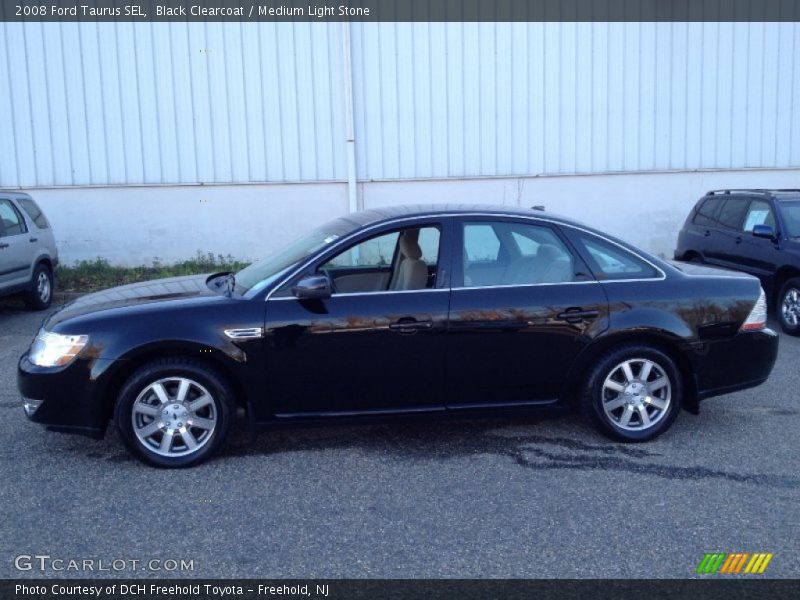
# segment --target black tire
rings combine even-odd
[[[698,254],[691,252],[685,261],[694,264],[702,265],[706,263],[705,262],[702,257]]]
[[[23,299],[27,307],[32,310],[44,310],[50,307],[52,301],[53,289],[53,278],[52,273],[48,267],[44,263],[39,263],[34,270],[29,290],[24,294]],[[40,286],[40,278],[42,281]]]
[[[156,360],[143,366],[130,376],[119,393],[114,413],[115,422],[125,445],[135,456],[148,463],[159,467],[176,468],[190,467],[199,464],[211,456],[224,443],[236,414],[236,408],[233,392],[224,377],[204,363],[186,358],[168,358]],[[181,447],[185,448],[183,455],[163,455],[153,444],[160,435],[163,441],[166,431],[170,433],[168,452],[177,444],[175,452],[179,452]],[[202,389],[211,397],[211,402],[201,409],[185,414],[190,401],[206,396]],[[147,388],[163,380],[163,390],[167,392],[170,401],[159,404],[154,390]],[[137,406],[156,407],[159,416],[140,415],[134,417],[133,408],[138,399]],[[199,421],[199,411],[208,411],[201,416],[205,422],[216,422],[212,429],[191,427],[192,419]],[[185,403],[176,399],[181,379],[193,382],[185,394]],[[157,421],[153,438],[142,440],[136,430],[142,431],[151,423]],[[182,417],[174,411],[166,417],[161,416],[170,412],[173,401],[184,411]],[[192,451],[182,431],[187,431],[198,448]],[[151,417],[153,421],[134,423]]]
[[[684,390],[681,373],[674,361],[660,349],[645,344],[630,344],[611,351],[601,356],[587,377],[579,403],[580,409],[585,418],[604,434],[613,439],[626,442],[642,442],[654,439],[669,428],[680,410]],[[636,376],[642,375],[645,361],[653,362],[648,379],[651,385],[660,385],[660,376],[667,376],[669,387],[664,386],[652,392],[646,391]],[[630,365],[634,386],[618,383],[616,377],[624,376],[621,364],[631,360]],[[605,388],[607,378],[611,378],[610,383],[626,389],[634,390],[633,395],[626,395],[623,391],[615,392]],[[604,401],[609,406],[624,400],[625,404],[611,411],[610,416],[604,409]],[[626,410],[630,410],[628,429],[621,425]],[[647,427],[641,412],[642,408],[653,424]],[[658,410],[652,402],[657,401],[665,406],[663,410]],[[669,392],[668,403],[663,399]],[[653,396],[659,396],[652,400],[647,400]],[[634,429],[637,424],[640,428]]]
[[[777,298],[776,307],[776,315],[784,332],[794,336],[800,335],[800,300],[800,277],[796,277],[788,280],[783,285]],[[788,301],[789,307],[795,308],[789,308],[788,313],[784,311],[784,306]],[[794,294],[794,300],[791,298]],[[791,322],[794,317],[794,323]]]

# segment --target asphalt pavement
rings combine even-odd
[[[239,432],[217,458],[197,468],[175,471],[149,468],[128,455],[112,427],[103,441],[48,432],[25,419],[15,384],[15,367],[45,315],[23,311],[21,303],[8,300],[0,305],[0,577],[93,575],[91,571],[69,570],[71,561],[91,560],[96,576],[271,577],[309,578],[372,577],[524,578],[545,577],[691,577],[706,552],[774,552],[764,577],[800,577],[800,408],[800,340],[782,335],[779,359],[771,379],[762,387],[706,401],[697,417],[683,411],[669,432],[650,444],[626,445],[607,441],[576,416],[423,422],[399,421],[380,425],[332,426],[264,434],[251,446]],[[193,562],[173,570],[171,560]],[[24,559],[28,555],[49,555],[49,559]]]

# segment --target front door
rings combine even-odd
[[[481,218],[463,221],[456,230],[460,245],[454,253],[456,267],[451,299],[448,356],[449,409],[550,402],[555,400],[565,381],[567,372],[577,356],[592,337],[606,328],[608,308],[604,291],[556,228],[541,222]]]
[[[445,238],[442,222],[427,222],[380,232],[322,259],[303,274],[326,273],[332,282],[333,294],[326,300],[299,300],[292,295],[288,284],[267,301],[265,339],[268,400],[277,416],[332,415],[429,410],[443,410],[446,333],[449,292],[443,267]]]
[[[781,257],[780,246],[777,241],[753,236],[752,232],[755,225],[767,225],[777,232],[777,228],[774,213],[768,201],[754,198],[750,202],[737,243],[739,250],[733,259],[741,270],[759,277],[768,289],[777,268],[777,263]]]

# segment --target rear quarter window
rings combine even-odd
[[[49,223],[44,214],[38,206],[32,199],[26,198],[17,199],[19,204],[39,229],[44,229],[49,228]]]
[[[576,237],[596,277],[601,280],[653,279],[657,279],[661,275],[655,267],[622,247],[592,235],[580,233]]]
[[[693,224],[700,226],[713,226],[717,224],[716,219],[716,214],[720,204],[721,200],[720,198],[710,197],[701,202],[692,221]]]

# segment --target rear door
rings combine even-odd
[[[27,283],[31,277],[31,264],[35,247],[28,241],[27,226],[23,216],[9,198],[0,198],[0,286],[5,288],[18,286]]]
[[[452,410],[553,402],[560,392],[571,364],[591,339],[607,327],[608,309],[605,292],[556,226],[543,221],[495,217],[471,217],[458,220],[454,228],[453,271],[447,354],[448,408]]]
[[[735,269],[741,269],[740,256],[742,252],[741,244],[741,230],[746,212],[750,202],[749,198],[736,196],[726,196],[717,214],[716,221],[715,242],[713,246],[713,252],[707,253],[707,261],[720,266]]]

